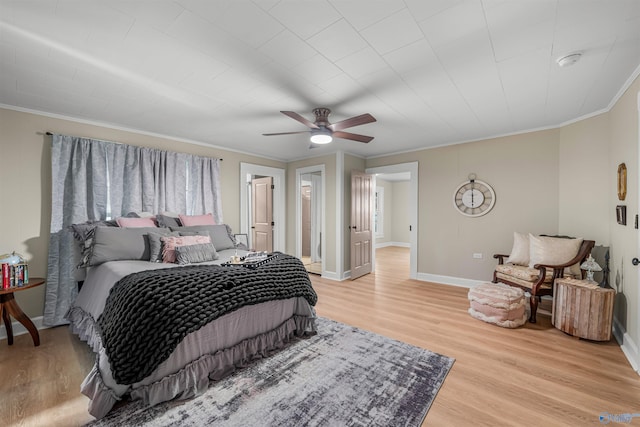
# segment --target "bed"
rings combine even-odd
[[[232,256],[244,256],[247,251],[218,243],[217,258],[200,262],[172,263],[152,261],[153,256],[148,253],[150,236],[159,233],[185,233],[184,230],[154,230],[114,231],[98,226],[90,244],[92,252],[88,257],[88,267],[81,290],[67,314],[72,332],[88,343],[96,355],[96,363],[81,385],[81,392],[90,398],[89,414],[101,419],[123,398],[140,399],[149,407],[170,399],[187,399],[203,393],[209,386],[210,379],[218,380],[258,357],[265,357],[282,346],[294,336],[315,334],[315,296],[307,274],[300,260],[285,254],[277,253],[260,262],[247,265],[228,265]],[[145,253],[131,251],[132,242],[144,241]],[[177,246],[175,250],[179,260],[185,247]]]

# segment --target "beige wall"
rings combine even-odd
[[[383,217],[383,237],[376,238],[376,244],[391,242],[393,214],[393,203],[392,205],[393,194],[392,183],[382,179],[376,179],[376,187],[380,187],[384,188]]]
[[[46,277],[48,245],[51,210],[51,170],[50,149],[51,137],[44,135],[48,131],[62,134],[82,136],[143,146],[207,156],[224,158],[221,167],[223,216],[225,221],[235,230],[239,230],[239,162],[245,162],[274,167],[285,168],[285,163],[229,151],[156,137],[38,115],[4,109],[0,109],[0,200],[0,247],[0,254],[15,250],[25,256],[29,262],[30,276]],[[43,312],[45,286],[16,292],[16,298],[25,313],[31,317],[41,316]]]
[[[614,208],[607,203],[611,190],[610,180],[609,153],[610,131],[608,115],[604,114],[560,128],[559,165],[559,233],[595,240],[597,245],[609,246],[609,235],[609,217]]]
[[[390,195],[391,195],[391,204],[390,209],[392,220],[391,224],[389,224],[390,238],[392,242],[409,244],[410,242],[409,227],[410,223],[408,207],[409,207],[409,181],[399,181],[392,183]],[[385,198],[385,205],[387,204],[387,200]]]
[[[623,336],[625,351],[639,364],[638,347],[640,343],[639,316],[638,267],[632,266],[631,259],[640,255],[638,247],[638,232],[634,228],[634,218],[638,211],[638,166],[639,146],[637,97],[640,90],[640,80],[636,79],[609,112],[565,126],[560,130],[560,180],[559,233],[577,235],[596,240],[596,245],[610,246],[610,283],[617,291],[614,309],[614,319],[617,337]],[[627,167],[627,194],[624,201],[618,200],[617,191],[617,166],[624,162]],[[625,205],[627,210],[627,226],[616,224],[615,205]]]
[[[409,204],[409,181],[391,182],[380,179],[376,179],[376,186],[384,188],[384,212],[383,216],[384,230],[384,236],[376,239],[376,244],[390,243],[410,243],[409,230],[410,225],[408,208]]]
[[[638,231],[634,229],[634,216],[638,214],[639,192],[638,180],[639,156],[638,146],[640,140],[638,132],[638,94],[640,90],[640,79],[637,78],[609,113],[610,143],[609,159],[607,171],[609,194],[606,206],[610,231],[611,261],[611,282],[618,292],[615,303],[616,321],[631,342],[627,348],[635,348],[636,363],[640,364],[638,349],[640,345],[640,332],[638,276],[640,269],[631,264],[631,258],[640,257]],[[619,201],[617,195],[617,166],[624,161],[627,167],[627,195],[625,201]],[[618,204],[627,205],[627,226],[617,225],[614,208]]]
[[[417,161],[419,165],[418,268],[420,274],[479,280],[490,280],[496,261],[491,257],[495,253],[508,253],[511,249],[513,232],[558,233],[559,192],[558,187],[558,168],[559,130],[548,130],[384,157],[367,159],[367,168]],[[496,191],[496,204],[491,213],[481,217],[471,218],[458,214],[453,205],[453,192],[471,173],[475,173],[478,179],[489,183]],[[483,253],[483,259],[473,259],[473,253]]]

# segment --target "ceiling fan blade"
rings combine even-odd
[[[333,132],[332,136],[338,138],[352,140],[360,142],[367,143],[374,139],[374,137],[357,134],[347,132],[339,131],[335,131],[337,132]]]
[[[358,116],[356,116],[330,125],[327,127],[334,131],[338,131],[344,129],[369,123],[376,122],[376,120],[370,113],[366,113]]]
[[[305,133],[309,133],[309,131],[298,131],[294,132],[290,132],[274,133],[269,133],[261,134],[264,136],[268,136],[285,135],[298,134]]]
[[[297,113],[290,111],[282,111],[280,112],[297,121],[298,121],[308,127],[314,129],[318,129],[318,126],[314,123],[308,120],[302,116]]]

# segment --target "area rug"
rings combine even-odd
[[[207,393],[187,401],[166,402],[150,408],[142,406],[139,401],[131,402],[114,410],[104,418],[89,424],[93,426],[292,426],[417,426],[421,424],[454,362],[451,358],[366,331],[324,318],[317,318],[318,334],[309,338],[297,339],[285,348],[271,356],[257,361],[218,382],[212,382]]]

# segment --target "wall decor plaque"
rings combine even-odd
[[[625,163],[621,163],[618,167],[617,176],[617,183],[618,199],[622,201],[625,200],[627,191],[627,169]]]

